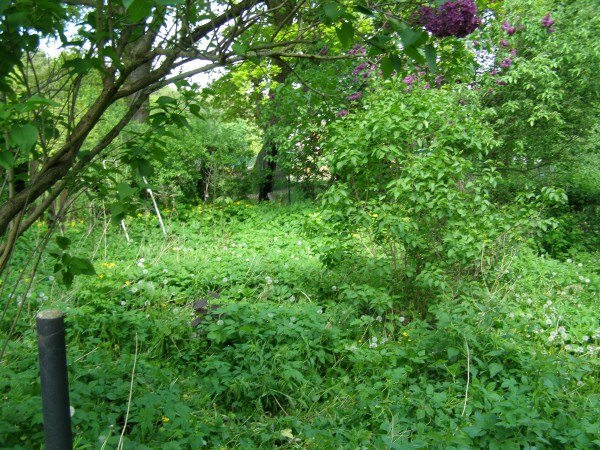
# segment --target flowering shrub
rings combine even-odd
[[[435,9],[428,6],[422,7],[417,14],[419,22],[436,37],[443,37],[452,36],[461,38],[467,36],[475,31],[481,24],[481,19],[477,15],[477,8],[473,0],[457,0],[455,1],[449,1],[439,6]]]

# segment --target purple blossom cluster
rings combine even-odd
[[[457,0],[447,2],[443,4],[435,9],[431,7],[427,6],[420,8],[417,15],[420,23],[430,32],[437,37],[455,36],[460,38],[465,37],[470,34],[481,25],[481,18],[477,17],[477,7],[472,0]]]
[[[363,71],[365,68],[369,67],[369,64],[365,62],[366,63],[361,63],[357,66],[355,68],[352,72],[353,75],[356,75]]]
[[[355,45],[352,49],[347,52],[349,55],[364,54],[366,51],[365,46]]]
[[[505,32],[506,30],[507,35],[511,36],[517,31],[517,27],[513,26],[511,26],[509,22],[505,20],[502,26],[502,28]]]
[[[556,21],[557,20],[551,19],[550,18],[550,13],[547,13],[545,17],[541,20],[541,25],[543,28],[547,28],[548,33],[551,33],[555,31],[555,28],[552,27]]]

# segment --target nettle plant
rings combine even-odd
[[[428,85],[411,80],[390,79],[364,103],[364,109],[339,120],[331,129],[326,144],[329,169],[336,181],[322,197],[326,215],[335,221],[348,237],[361,242],[370,256],[387,259],[391,265],[391,291],[424,306],[426,299],[442,291],[453,296],[459,295],[460,287],[479,276],[490,274],[495,263],[515,243],[526,241],[532,231],[546,228],[552,224],[538,214],[545,203],[565,201],[560,193],[548,188],[541,192],[519,195],[513,206],[497,206],[491,200],[491,194],[499,177],[486,155],[496,144],[491,128],[485,123],[479,105],[479,93],[456,85],[451,89],[430,89]]]

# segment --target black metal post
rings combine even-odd
[[[37,316],[37,329],[40,369],[42,397],[44,430],[46,450],[72,450],[72,437],[69,396],[64,321],[62,312],[57,310],[47,310],[40,312]]]

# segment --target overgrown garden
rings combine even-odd
[[[9,449],[42,448],[43,435],[35,320],[38,311],[51,308],[65,312],[74,448],[313,448],[483,448],[600,449],[600,155],[598,148],[600,29],[593,2],[555,0],[409,3],[248,1],[229,3],[167,0],[34,2],[19,0],[1,5],[0,138],[1,147],[0,336],[0,447]],[[215,80],[200,86],[194,76],[222,67]],[[57,54],[46,53],[52,37],[63,46]]]

